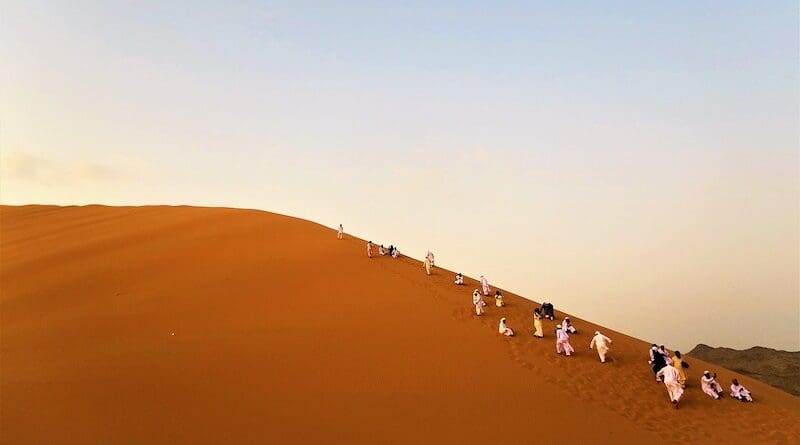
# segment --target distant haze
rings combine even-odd
[[[0,200],[3,204],[180,204],[258,208],[310,219],[380,243],[398,245],[403,253],[421,258],[429,248],[440,265],[474,276],[485,274],[492,283],[636,336],[686,350],[698,343],[743,348],[755,345],[800,350],[800,236],[798,25],[798,2],[543,3],[539,5],[407,2],[394,4],[278,2],[266,7],[249,2],[124,4],[20,1],[0,4]]]

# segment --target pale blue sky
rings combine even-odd
[[[537,299],[548,298],[567,310],[641,337],[686,348],[699,342],[737,347],[758,345],[800,349],[798,145],[798,2],[526,2],[497,4],[493,2],[346,2],[20,2],[0,1],[0,119],[0,199],[4,203],[198,204],[261,208],[307,218],[332,226],[341,222],[356,235],[397,245],[418,258],[430,247],[441,263]],[[734,304],[738,314],[707,321],[709,314],[727,314]],[[676,311],[676,322],[663,315],[668,308]]]

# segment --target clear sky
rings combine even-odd
[[[700,342],[733,347],[763,346],[800,350],[800,246],[798,5],[796,1],[738,2],[298,2],[45,2],[0,0],[0,200],[6,204],[182,204],[258,208],[307,218],[382,243],[396,243],[404,253],[420,258],[431,248],[440,264],[473,276],[485,274],[492,283],[645,339],[687,349]]]

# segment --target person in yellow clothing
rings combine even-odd
[[[686,375],[684,371],[684,363],[680,351],[674,351],[674,355],[672,358],[672,362],[673,366],[678,372],[678,382],[682,388],[685,388],[685,383],[687,379]]]
[[[424,260],[424,265],[427,275],[430,275],[431,273],[431,265],[432,267],[431,261],[429,257],[426,257],[425,262]]]
[[[539,338],[543,338],[542,317],[543,319],[541,308],[534,308],[534,323],[535,331],[532,336]]]
[[[495,296],[495,302],[497,307],[501,307],[505,306],[504,299],[503,295],[501,294],[500,290],[497,290]]]

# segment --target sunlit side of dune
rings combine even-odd
[[[578,353],[568,358],[554,354],[553,322],[545,321],[545,340],[531,337],[533,302],[506,291],[506,308],[487,307],[487,315],[476,318],[470,299],[476,280],[468,278],[464,287],[453,286],[453,273],[438,267],[427,277],[419,261],[410,258],[366,257],[365,240],[347,235],[339,242],[333,230],[304,220],[253,210],[177,207],[67,207],[25,206],[0,209],[1,443],[531,443],[794,443],[800,435],[800,399],[743,376],[738,377],[756,397],[756,404],[712,400],[699,390],[700,371],[712,365],[691,359],[690,383],[679,410],[672,409],[663,386],[655,384],[647,362],[647,343],[579,319],[572,319],[580,332],[571,338]],[[610,362],[602,365],[587,345],[596,328],[613,339]],[[518,335],[507,339],[496,331],[499,318],[505,316]],[[375,243],[403,245],[388,234],[363,234]],[[735,374],[717,368],[724,387]]]

